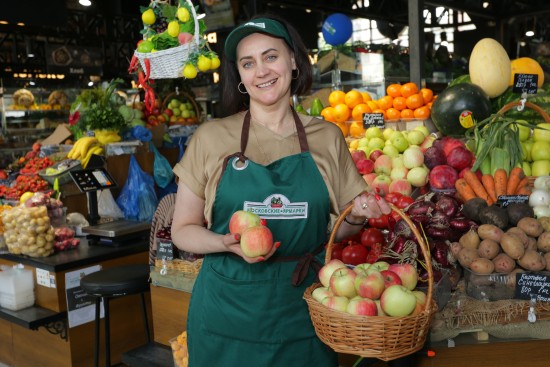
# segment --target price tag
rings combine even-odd
[[[370,127],[378,127],[383,129],[385,126],[384,118],[382,113],[365,113],[367,114],[363,114],[363,127],[366,129]]]
[[[505,208],[506,207],[512,203],[528,203],[529,197],[528,195],[502,195],[497,198],[497,202],[499,203],[501,207]]]
[[[168,261],[173,260],[174,253],[173,252],[173,248],[172,241],[166,240],[157,240],[157,251],[156,258],[159,260],[166,260]]]
[[[514,74],[513,92],[521,94],[523,93],[530,94],[536,94],[538,89],[538,75],[534,74]]]
[[[516,276],[515,299],[522,299],[546,302],[550,302],[550,277],[546,275],[534,273],[517,273]]]

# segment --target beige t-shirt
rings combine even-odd
[[[245,113],[243,112],[228,117],[203,123],[195,132],[191,138],[181,161],[176,164],[173,170],[181,182],[188,186],[193,193],[205,200],[205,218],[211,223],[211,213],[217,187],[223,167],[224,157],[240,151],[241,132]],[[367,188],[367,184],[357,170],[340,129],[336,125],[324,120],[303,115],[299,115],[304,126],[311,154],[326,184],[330,197],[332,222],[339,213],[339,209]],[[247,147],[244,154],[254,162],[265,165],[283,157],[301,152],[297,132],[286,137],[277,134],[257,122],[252,117]]]

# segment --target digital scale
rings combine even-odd
[[[71,177],[81,192],[86,193],[88,204],[88,218],[90,225],[82,228],[82,232],[86,234],[90,244],[112,246],[117,246],[134,243],[139,239],[148,238],[151,226],[151,222],[135,221],[121,219],[100,223],[100,218],[98,213],[97,190],[111,189],[117,187],[116,182],[104,167],[98,167],[80,170],[74,170],[69,172]]]

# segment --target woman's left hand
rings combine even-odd
[[[366,220],[372,218],[378,218],[383,215],[391,213],[391,209],[389,205],[383,198],[376,194],[364,193],[355,198],[353,202],[353,207],[349,216],[349,220],[356,218],[362,218],[359,220],[352,220],[358,222]]]

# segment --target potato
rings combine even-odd
[[[500,240],[503,233],[502,229],[494,225],[490,224],[483,224],[478,227],[477,232],[478,236],[483,240],[484,239],[490,239],[499,243],[500,243]]]
[[[460,237],[459,242],[464,248],[477,249],[480,243],[480,239],[478,235],[475,230],[471,229],[469,231],[464,234]]]
[[[528,217],[524,217],[526,218],[523,218],[518,222],[517,227],[519,228],[525,233],[529,236],[533,237],[537,237],[541,235],[544,230],[541,224],[537,219]]]
[[[479,246],[478,249],[478,253],[479,257],[481,257],[486,258],[491,260],[499,254],[500,250],[501,249],[499,244],[495,241],[488,239],[486,239],[481,241]]]
[[[474,273],[484,275],[491,274],[494,270],[494,265],[492,261],[488,259],[484,258],[475,258],[470,265],[470,268]]]
[[[476,259],[479,257],[476,249],[468,248],[462,248],[458,254],[458,260],[461,265],[466,268],[469,268],[471,263]]]
[[[537,246],[538,250],[545,252],[550,252],[550,231],[545,231],[538,237],[537,242]]]
[[[523,268],[527,270],[536,271],[540,271],[546,268],[546,261],[544,257],[538,252],[533,250],[526,250],[523,256],[518,260],[518,264]]]
[[[521,240],[517,235],[508,233],[504,233],[501,238],[500,244],[504,252],[512,258],[512,259],[516,260],[522,257],[525,251],[525,248]]]
[[[494,264],[494,271],[498,273],[510,273],[516,266],[516,262],[511,257],[504,253],[500,253],[494,258],[492,260]]]
[[[519,237],[525,249],[527,247],[529,243],[528,237],[526,233],[524,231],[517,227],[511,227],[504,233],[508,233],[516,235]]]
[[[515,289],[517,281],[516,278],[516,274],[525,272],[525,270],[520,268],[515,268],[515,269],[511,271],[507,278],[507,284],[506,282],[507,287],[512,288],[510,289]]]

